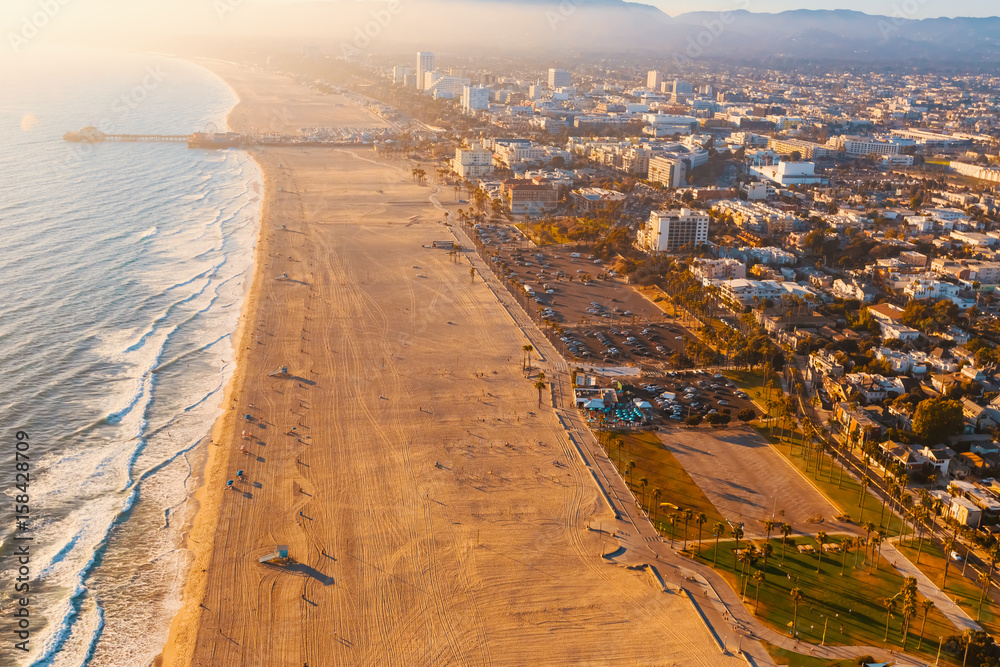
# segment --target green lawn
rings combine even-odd
[[[612,437],[620,437],[624,442],[621,452],[621,464],[617,445],[610,448],[609,455],[620,471],[631,460],[637,463],[631,475],[622,475],[642,503],[643,497],[640,481],[644,477],[648,480],[644,505],[653,517],[651,493],[658,487],[662,493],[659,502],[676,505],[680,510],[692,510],[696,517],[699,512],[703,512],[709,520],[703,525],[702,536],[704,540],[710,538],[713,524],[726,521],[701,489],[692,479],[673,455],[653,432],[626,432],[622,433],[612,433]],[[655,523],[664,535],[670,535],[670,526],[667,520],[668,515],[676,511],[669,507],[661,507],[656,512]],[[688,523],[687,534],[690,541],[698,538],[698,526],[693,519]],[[684,540],[684,525],[682,520],[675,524],[673,535],[677,539]]]
[[[961,576],[963,563],[952,561],[949,565],[946,586],[942,590],[961,607],[971,618],[976,619],[981,590],[976,583]],[[945,555],[939,546],[924,540],[918,568],[941,589],[944,579]],[[980,624],[991,635],[1000,636],[1000,609],[987,598],[984,602]],[[911,562],[916,563],[918,549],[907,540],[905,546],[896,545],[900,552],[904,554]],[[959,549],[963,555],[965,549]]]
[[[663,290],[656,286],[635,286],[634,289],[639,293],[651,300],[668,316],[672,318],[676,318],[677,314],[675,307],[669,300],[669,298]]]
[[[761,586],[758,617],[775,630],[790,635],[793,605],[789,592],[798,587],[806,599],[799,604],[797,625],[800,641],[819,644],[822,640],[826,623],[826,644],[885,646],[886,611],[880,600],[894,596],[901,588],[904,580],[883,557],[873,574],[864,562],[864,555],[852,550],[846,557],[846,566],[841,576],[844,554],[824,553],[818,574],[819,554],[802,554],[795,547],[800,544],[818,547],[814,539],[806,537],[788,539],[783,566],[780,537],[771,540],[774,551],[768,562],[765,584]],[[925,637],[921,650],[917,651],[922,620],[922,611],[912,620],[906,647],[908,652],[934,657],[938,637],[959,633],[935,608],[928,616]],[[739,591],[740,577],[734,558],[734,541],[721,542],[717,568],[735,590]],[[888,648],[900,648],[902,618],[897,610],[890,622]],[[754,611],[756,586],[751,582],[746,591],[747,608]],[[711,565],[715,556],[714,545],[708,545],[699,558]],[[830,535],[831,542],[839,543],[841,536]],[[762,567],[762,561],[758,561],[753,572]],[[759,548],[763,541],[755,541]]]
[[[831,662],[827,660],[803,655],[786,650],[765,642],[761,642],[768,653],[777,665],[786,665],[790,667],[857,667],[858,663],[854,660],[841,660]]]

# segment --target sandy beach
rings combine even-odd
[[[162,660],[163,665],[300,667],[334,665],[743,665],[743,659],[721,654],[687,600],[661,591],[646,572],[622,567],[600,557],[618,546],[608,535],[588,528],[615,521],[550,406],[546,406],[521,368],[525,336],[466,261],[428,247],[434,240],[454,238],[431,199],[436,187],[413,182],[410,161],[384,161],[370,150],[268,148],[252,151],[263,172],[265,192],[255,270],[239,334],[239,363],[213,436],[198,512],[187,543],[195,558]],[[236,89],[242,100],[229,119],[235,130],[293,131],[302,126],[376,126],[384,123],[344,98],[315,93],[289,80],[218,63],[206,63]],[[295,563],[283,567],[258,562],[284,544]],[[270,375],[284,365],[287,376]]]

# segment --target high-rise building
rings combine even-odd
[[[672,93],[676,95],[691,95],[694,91],[694,87],[691,83],[678,79],[674,81]]]
[[[393,69],[393,80],[394,84],[401,84],[405,82],[406,76],[412,74],[412,68],[405,66],[395,66]]]
[[[464,113],[468,114],[472,114],[478,111],[487,109],[489,105],[489,89],[482,86],[467,86],[464,87],[462,97],[462,108]]]
[[[645,226],[639,231],[637,240],[639,247],[648,252],[677,252],[685,248],[693,249],[706,243],[708,239],[709,216],[705,213],[684,208],[679,210],[653,211]]]
[[[548,69],[548,84],[550,89],[556,89],[570,86],[571,82],[571,78],[569,72],[559,69]]]
[[[659,89],[663,81],[662,74],[658,71],[652,70],[647,73],[647,81],[646,88],[656,91]]]
[[[423,90],[425,86],[425,74],[434,70],[435,55],[431,52],[417,52],[416,72],[417,78],[417,85],[418,89]]]
[[[453,171],[464,179],[477,178],[491,174],[493,170],[493,157],[492,152],[484,148],[477,142],[473,142],[467,147],[458,147],[452,165]]]

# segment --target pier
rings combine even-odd
[[[353,147],[371,143],[370,137],[366,140],[353,140],[307,137],[296,135],[247,135],[236,133],[206,133],[200,132],[187,135],[147,134],[106,134],[93,127],[88,127],[79,131],[69,132],[64,135],[64,140],[75,143],[127,142],[132,143],[148,142],[161,143],[187,143],[189,148],[200,149],[218,149],[238,147],[265,146],[308,147]]]
[[[185,142],[190,139],[190,135],[155,135],[112,134],[108,135],[104,135],[103,141],[122,142]]]

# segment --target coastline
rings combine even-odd
[[[647,664],[663,658],[662,644],[682,664],[700,667],[736,664],[721,660],[686,602],[649,585],[647,576],[600,559],[606,540],[589,526],[612,517],[556,412],[544,407],[518,361],[526,338],[497,297],[463,258],[433,249],[431,241],[448,233],[434,189],[414,180],[410,160],[378,160],[370,148],[353,150],[276,147],[253,152],[265,186],[253,274],[237,333],[237,367],[226,389],[226,407],[216,422],[187,546],[194,556],[167,642],[155,665],[299,667],[304,664],[490,664],[500,655],[504,664]],[[324,95],[278,75],[220,65],[213,71],[236,89],[241,101],[230,114],[230,123],[287,132],[308,127],[375,125],[375,116],[343,97]],[[265,562],[277,545],[287,545],[290,562]],[[269,375],[279,365],[291,369],[285,377]],[[593,641],[613,630],[614,642]],[[246,444],[249,456],[231,456]]]
[[[193,516],[185,527],[182,547],[192,554],[181,588],[180,607],[172,619],[165,646],[152,664],[156,667],[164,667],[190,664],[197,635],[200,616],[200,604],[195,604],[203,599],[207,583],[206,570],[211,559],[219,514],[220,496],[208,493],[213,484],[220,485],[232,450],[219,444],[231,441],[235,436],[237,414],[232,406],[243,385],[249,348],[243,343],[250,338],[248,328],[257,305],[262,279],[262,253],[268,248],[269,204],[273,196],[274,183],[262,160],[251,150],[240,149],[255,163],[259,172],[262,191],[258,219],[257,237],[251,267],[252,277],[247,287],[233,341],[235,368],[227,383],[219,408],[220,412],[210,431],[208,449],[203,468],[197,476],[198,488],[189,496],[194,503]],[[187,59],[192,63],[211,72],[228,87],[237,100],[227,114],[227,131],[241,131],[234,122],[235,111],[243,102],[239,93],[224,76],[206,65],[203,59]]]

